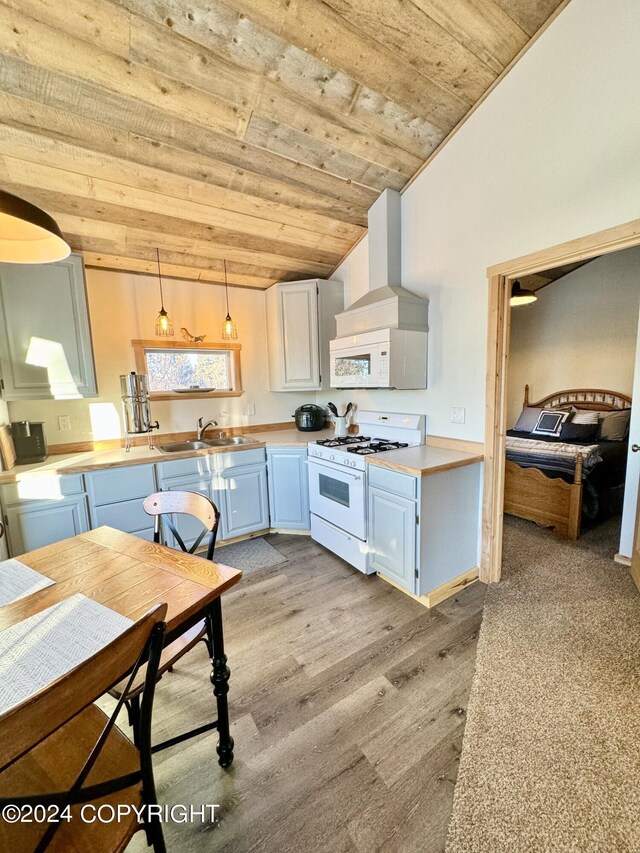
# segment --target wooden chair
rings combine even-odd
[[[166,851],[158,816],[149,816],[146,807],[157,804],[151,759],[151,717],[157,672],[164,637],[166,605],[162,604],[151,610],[119,637],[81,664],[19,705],[0,716],[0,810],[9,805],[23,809],[24,816],[32,809],[33,822],[0,820],[0,850],[36,853],[46,850],[56,853],[104,853],[124,850],[132,836],[140,829],[145,828],[148,843],[158,853]],[[136,747],[114,723],[122,705],[121,699],[110,717],[92,703],[123,677],[134,680],[145,660],[147,676],[144,683]],[[83,821],[80,815],[82,807],[91,819],[99,806],[118,808],[135,807],[144,815],[144,823],[140,824],[132,808],[121,820]],[[41,818],[43,813],[51,816],[68,814],[70,818],[48,823]]]
[[[219,510],[209,498],[197,492],[181,491],[165,491],[150,494],[145,500],[143,506],[146,513],[154,518],[154,542],[160,543],[163,523],[167,526],[182,551],[193,554],[202,543],[206,535],[210,534],[207,546],[206,559],[212,560],[215,547],[220,517]],[[214,654],[206,623],[202,621],[184,633],[163,650],[158,669],[158,680],[165,673],[171,670],[176,662],[199,642],[204,640],[210,657]],[[144,684],[144,674],[142,670],[135,681],[127,689],[124,699],[129,715],[129,720],[136,738],[137,723],[140,713],[140,697]],[[203,529],[190,548],[186,546],[171,517],[172,514],[184,514],[195,518],[202,523]],[[109,694],[120,700],[125,689],[125,684],[119,684]],[[166,745],[159,745],[154,752]]]

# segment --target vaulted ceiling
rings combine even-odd
[[[83,251],[87,265],[135,271],[155,271],[155,247],[159,247],[164,275],[221,282],[223,258],[228,260],[230,284],[263,288],[278,280],[327,276],[364,232],[367,209],[384,187],[402,188],[454,127],[467,114],[560,4],[557,0],[166,0],[0,0],[0,186],[37,204],[53,214],[74,249]]]

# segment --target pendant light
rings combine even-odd
[[[529,291],[522,288],[519,281],[515,280],[512,285],[510,301],[510,306],[517,306],[529,304],[537,301],[537,296],[533,291]]]
[[[238,336],[237,330],[235,324],[232,319],[229,312],[228,285],[226,260],[224,260],[225,287],[226,303],[227,313],[222,328],[222,340],[236,340]]]
[[[47,263],[62,260],[69,256],[71,250],[54,219],[38,207],[10,193],[0,190],[0,262],[27,264]]]
[[[158,274],[161,303],[161,308],[156,321],[155,328],[155,332],[157,336],[169,337],[174,335],[173,325],[164,307],[163,300],[162,283],[160,267],[159,252],[159,248],[156,249],[157,257]]]

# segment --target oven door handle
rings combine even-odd
[[[335,468],[314,460],[306,460],[304,464],[311,465],[315,465],[320,468],[333,472],[337,475],[348,477],[354,480],[359,480],[363,478],[365,472],[361,472],[360,476],[357,475],[338,467]]]

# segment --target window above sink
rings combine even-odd
[[[171,341],[149,340],[132,340],[137,371],[148,376],[150,396],[151,400],[166,400],[240,396],[242,392],[240,364],[241,345],[236,343],[190,344]]]

